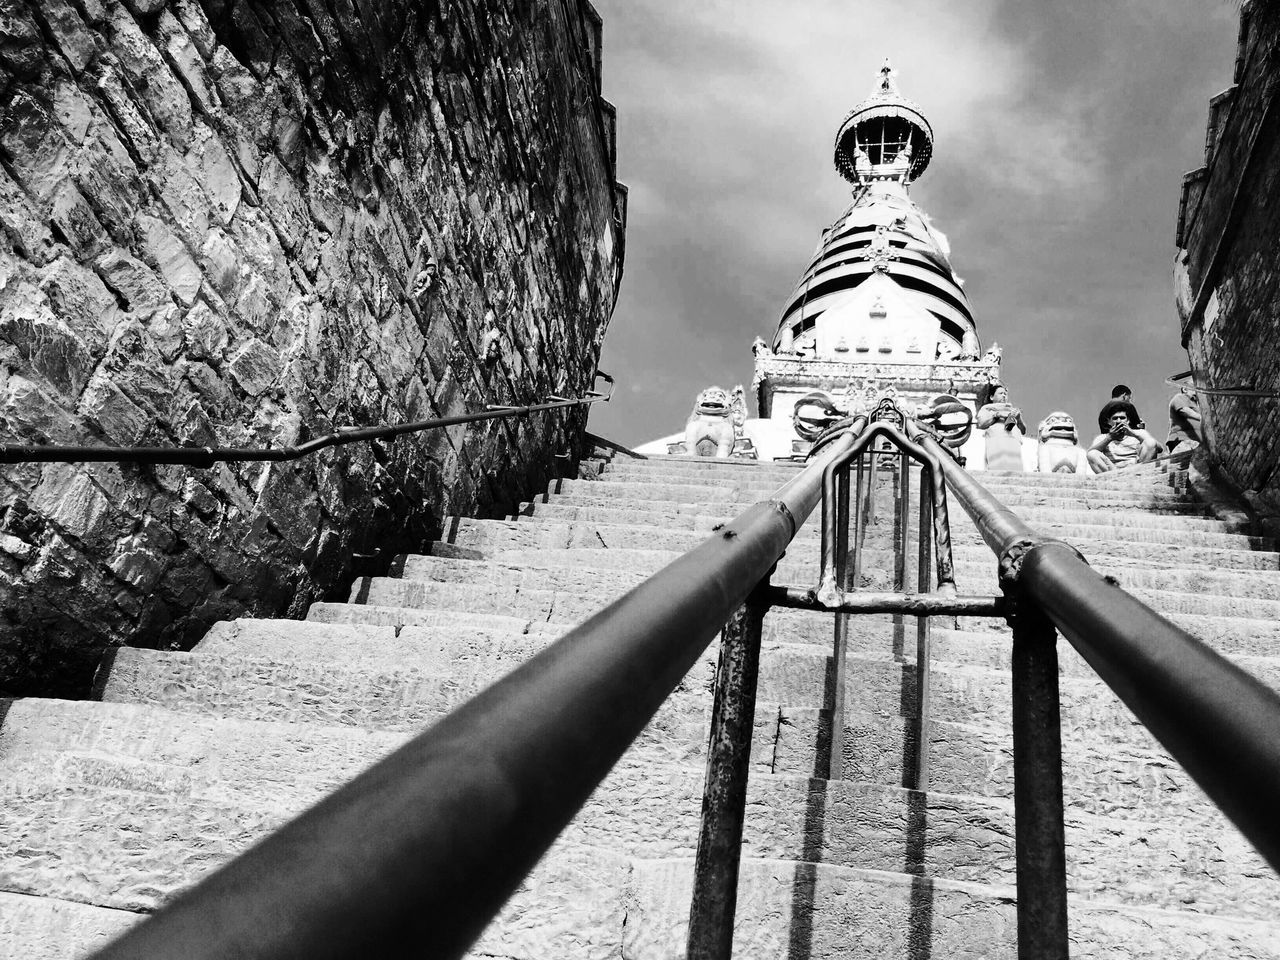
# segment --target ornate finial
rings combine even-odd
[[[875,94],[884,95],[897,95],[898,93],[896,82],[897,71],[893,70],[890,60],[887,56],[880,70],[880,78],[878,86],[873,95]]]
[[[917,179],[929,164],[933,142],[932,129],[919,107],[900,93],[896,80],[897,73],[887,58],[880,69],[877,81],[868,98],[856,105],[844,119],[836,136],[835,165],[840,175],[856,185],[865,184],[871,176],[909,183]],[[903,143],[902,127],[905,122],[907,135]]]

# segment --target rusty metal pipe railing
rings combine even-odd
[[[1275,814],[1280,808],[1280,696],[1257,679],[1087,567],[1072,550],[1056,545],[1043,545],[1028,552],[1021,565],[1022,592],[1035,598],[1065,637],[1276,870],[1280,870],[1280,825]]]
[[[754,505],[696,547],[377,764],[94,955],[101,960],[205,960],[233,956],[327,960],[364,957],[461,956],[664,702],[706,646],[776,562],[821,496],[822,469],[852,441],[842,437],[768,501]]]
[[[279,462],[296,460],[327,448],[380,439],[393,439],[401,435],[489,420],[521,416],[542,411],[607,402],[611,397],[613,378],[599,371],[595,376],[611,385],[606,393],[591,391],[582,398],[554,398],[548,402],[522,406],[494,406],[482,411],[454,416],[372,427],[349,427],[294,445],[279,447],[214,447],[204,446],[154,447],[134,447],[0,444],[0,463],[49,462],[108,462],[187,465],[206,468],[218,462]]]
[[[960,468],[946,457],[941,458],[949,485],[1001,561],[1002,569],[1016,574],[1018,603],[1026,599],[1039,606],[1096,672],[1276,869],[1280,869],[1280,822],[1274,814],[1280,807],[1280,695],[1203,643],[1096,573],[1073,549],[1060,541],[1044,539],[1009,511]]]

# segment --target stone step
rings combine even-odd
[[[751,504],[718,505],[714,503],[681,504],[670,501],[613,501],[608,498],[575,495],[521,504],[520,515],[538,518],[579,519],[616,523],[658,523],[676,529],[707,529],[732,519]],[[1138,527],[1225,533],[1239,533],[1234,523],[1201,516],[1132,510],[1127,508],[1069,509],[1019,507],[1013,511],[1033,527],[1044,521],[1076,525],[1099,524],[1111,527]],[[952,508],[951,526],[957,534],[963,528],[973,529],[972,521],[963,512]],[[874,518],[878,525],[891,527],[894,521],[892,504],[884,504],[884,513]],[[909,513],[909,522],[917,522],[918,514],[914,508]]]
[[[990,474],[978,473],[973,476],[981,485],[995,493],[1015,491],[1033,491],[1041,495],[1086,497],[1097,493],[1104,496],[1114,492],[1133,493],[1187,494],[1188,487],[1185,473],[1172,476],[1134,478],[1132,482],[1123,484],[1099,484],[1092,480],[1060,482],[1056,477],[1037,474],[1024,474],[993,478]],[[591,482],[595,481],[682,485],[720,483],[767,490],[775,489],[798,475],[799,471],[774,471],[758,470],[724,474],[709,470],[683,470],[677,471],[642,468],[609,466],[597,475],[578,478]],[[877,475],[878,482],[886,488],[896,474],[888,470],[881,470]],[[912,469],[912,487],[918,489],[920,470]],[[554,491],[558,488],[554,481],[549,488]]]
[[[1141,728],[1130,722],[1125,731],[1133,742],[1124,751],[1087,737],[1067,737],[1064,747],[1068,804],[1085,812],[1148,819],[1161,814],[1187,818],[1189,798],[1198,817],[1214,819],[1218,814]],[[174,679],[173,662],[154,652],[128,652],[151,662],[151,675],[131,678],[113,672],[113,689],[124,699],[143,698],[206,716],[209,723],[229,712],[242,719],[268,718],[276,723],[306,721],[306,726],[291,727],[304,740],[315,722],[387,723],[404,733],[396,715],[365,709],[363,714],[327,709],[319,696],[304,697],[300,708],[288,709],[289,694],[299,672],[280,673],[278,661],[226,658],[216,665],[221,676],[237,666],[251,670],[254,682],[282,680],[284,688],[261,711],[249,703],[224,710],[216,699],[196,693],[181,700],[183,686],[167,685]],[[932,786],[958,794],[1008,796],[1011,789],[1011,740],[1004,722],[991,727],[935,719],[931,726]],[[897,785],[907,782],[905,769],[914,741],[914,721],[863,707],[864,700],[850,698],[845,751],[846,779]],[[819,706],[783,705],[762,700],[756,719],[754,766],[766,772],[813,774],[824,750]],[[663,709],[636,749],[645,752],[646,762],[698,763],[705,740],[705,716],[708,706],[706,697],[686,698]],[[301,775],[266,757],[266,768],[285,783],[301,783]],[[768,691],[777,690],[787,664],[776,665],[776,652],[769,650]],[[323,690],[330,703],[340,703],[345,695],[362,696],[360,689],[331,690]],[[404,673],[376,675],[398,695]],[[411,702],[406,712],[421,719],[433,717],[433,711]],[[335,675],[322,668],[302,678]],[[390,741],[374,741],[378,749],[389,749]],[[333,680],[341,686],[346,678],[339,671]],[[132,693],[129,687],[137,680],[143,681]],[[815,689],[816,704],[824,697]]]
[[[1172,614],[1165,617],[1227,656],[1271,656],[1280,648],[1280,625],[1273,621]],[[435,627],[451,613],[460,618],[477,616],[465,612],[363,604],[316,603],[309,609],[307,621],[316,623]],[[828,644],[833,623],[828,615],[788,610],[771,612],[765,619],[765,638],[782,642],[807,642]],[[892,616],[864,615],[850,620],[851,636],[863,639],[870,650],[876,642],[905,657],[912,648],[914,624],[910,617],[895,625]],[[531,621],[517,617],[495,618],[511,623],[513,632],[530,634],[548,632],[557,635],[576,625],[573,621]],[[983,618],[964,618],[959,621],[970,632],[984,631],[1010,643],[1006,626],[1000,621]],[[947,618],[935,618],[935,629],[947,623]]]
[[[1178,822],[1197,835],[1229,832],[1224,817],[1187,775],[1145,731],[1134,731],[1128,746],[1063,736],[1064,804],[1074,812],[1125,820]],[[1009,799],[1013,796],[1012,735],[1010,729],[934,720],[929,724],[929,791]],[[848,709],[845,718],[840,780],[901,786],[914,784],[914,761],[918,740],[918,721],[860,709]],[[823,708],[762,704],[756,717],[753,771],[826,777],[830,747],[830,716]]]
[[[433,555],[485,559],[511,564],[524,564],[541,568],[557,566],[586,566],[598,569],[642,569],[653,572],[682,555],[682,551],[616,548],[607,552],[589,548],[507,548],[479,549],[459,548],[449,543],[435,542],[429,546]],[[1280,571],[1280,555],[1273,552],[1201,548],[1180,548],[1175,545],[1138,545],[1135,556],[1118,555],[1116,551],[1129,545],[1122,542],[1077,540],[1075,545],[1089,556],[1105,556],[1107,564],[1130,566],[1217,568],[1224,570]],[[968,556],[972,562],[981,563],[984,556],[995,562],[989,548],[956,544],[953,551],[956,561]]]
[[[590,594],[577,593],[576,588],[548,589],[544,586],[522,589],[520,584],[448,584],[442,581],[404,580],[381,577],[358,582],[352,596],[385,607],[432,607],[449,604],[464,610],[517,612],[534,620],[576,622],[590,616],[635,585],[635,577],[604,575],[595,581],[599,589]],[[1235,593],[1253,593],[1258,595],[1216,595],[1211,592],[1222,581],[1211,575],[1196,583],[1192,574],[1171,575],[1166,571],[1141,572],[1131,569],[1112,572],[1127,591],[1163,614],[1187,614],[1210,617],[1242,617],[1251,620],[1267,620],[1280,614],[1280,600],[1275,600],[1266,578],[1252,590],[1238,589]],[[985,563],[956,569],[957,580],[966,594],[997,594],[995,571]],[[879,589],[888,589],[887,576],[878,583],[870,571],[865,581]],[[1205,589],[1204,593],[1190,593],[1181,589],[1188,585]],[[791,561],[813,563],[802,554]],[[531,575],[530,580],[536,584],[548,582]],[[567,575],[568,581],[582,580],[580,575]],[[799,585],[812,584],[813,577],[806,577]]]
[[[477,670],[495,678],[544,648],[569,629],[548,623],[543,631],[530,633],[406,626],[397,632],[391,626],[333,625],[301,621],[243,619],[217,624],[192,652],[287,662],[290,658],[358,664],[361,669],[394,670],[406,668],[439,675],[471,675]],[[798,673],[800,690],[820,690],[830,669],[829,658],[834,619],[813,612],[780,610],[769,613],[763,635],[768,661],[766,677]],[[906,617],[896,624],[889,616],[852,618],[849,633],[849,652],[858,657],[857,664],[883,661],[901,687],[898,671],[910,672],[915,661],[915,622]],[[931,659],[934,664],[974,667],[1006,674],[1010,666],[1011,643],[1009,634],[936,627],[931,631]],[[1280,650],[1261,655],[1219,649],[1241,667],[1274,687],[1280,687]],[[1092,668],[1064,641],[1059,656],[1062,676],[1097,681]],[[700,682],[707,682],[715,645],[706,653]],[[793,696],[765,690],[766,698],[798,703]]]
[[[577,480],[554,480],[548,490],[548,496],[583,494],[627,499],[670,500],[694,502],[755,501],[769,499],[777,488],[772,486],[750,485],[739,482],[710,482],[699,484],[666,484],[635,481]],[[1180,496],[1168,493],[1119,490],[1092,491],[1083,497],[1052,497],[1036,487],[1003,490],[997,497],[1011,506],[1025,500],[1035,504],[1068,506],[1079,504],[1083,498],[1092,503],[1123,504],[1135,507],[1165,508],[1175,510],[1204,508]]]
[[[424,729],[480,692],[513,667],[517,658],[481,657],[440,668],[432,654],[422,651],[422,663],[415,662],[416,648],[402,648],[403,656],[394,664],[297,660],[293,655],[275,659],[269,654],[171,653],[123,647],[116,653],[103,686],[101,699],[237,719],[416,732]],[[672,762],[701,751],[713,662],[706,653],[665,703],[637,742],[655,744]]]
[[[467,664],[487,663],[496,675],[525,660],[567,631],[562,627],[542,623],[537,630],[498,630],[490,628],[404,625],[399,629],[387,624],[333,623],[245,618],[217,623],[191,652],[201,655],[264,656],[280,661],[290,658],[358,664],[362,668],[393,669],[408,665],[425,672],[448,674]]]
[[[705,458],[688,461],[615,461],[604,466],[602,474],[612,478],[657,478],[666,479],[703,478],[709,476],[784,482],[799,473],[803,467],[799,464],[726,462]],[[1104,477],[1092,474],[1048,474],[1002,471],[977,471],[972,476],[990,489],[1012,485],[1037,485],[1049,488],[1075,488],[1101,485],[1111,488],[1132,487],[1142,489],[1186,482],[1187,466],[1180,465],[1173,469],[1145,468],[1113,472]],[[913,463],[913,474],[919,475],[920,468]]]
[[[810,957],[849,960],[917,960],[922,957],[1012,960],[1016,957],[1016,896],[1010,888],[926,879],[898,873],[857,870],[838,866],[752,859],[741,865],[733,955],[754,958]],[[1135,908],[1072,897],[1069,902],[1072,953],[1078,957],[1122,957],[1126,960],[1190,960],[1195,957],[1226,956],[1248,960],[1273,960],[1280,955],[1280,925],[1259,921],[1205,917],[1185,912]],[[692,862],[670,860],[634,865],[627,919],[626,957],[630,960],[663,960],[684,955],[683,933],[692,886]]]
[[[151,911],[304,809],[385,751],[363,731],[337,731],[340,736],[326,743],[324,730],[305,728],[302,740],[286,725],[222,723],[204,727],[181,715],[135,708],[130,716],[114,717],[116,730],[104,730],[101,722],[78,715],[53,727],[64,736],[54,745],[42,729],[37,750],[10,745],[10,721],[6,721],[0,767],[25,786],[20,797],[13,790],[0,803],[0,842],[5,848],[0,863],[1,905],[27,905],[26,916],[57,922],[58,930],[42,929],[47,937],[65,931],[83,944],[97,944],[141,916],[125,911]],[[568,956],[586,956],[573,943],[620,941],[623,924],[622,904],[628,862],[618,855],[561,843],[531,874],[469,956],[538,956],[547,938],[570,945]],[[8,952],[32,935],[23,927],[6,937],[17,918],[4,913],[0,922],[0,949],[5,957],[69,957],[64,940],[54,949],[37,941],[38,952]],[[607,906],[581,896],[581,878],[589,875],[593,894],[607,898]],[[81,906],[68,911],[59,901],[75,901]],[[107,709],[114,705],[76,704]],[[573,894],[561,903],[560,891]]]
[[[165,896],[304,809],[397,744],[324,729],[314,741],[301,742],[295,731],[274,724],[217,722],[159,711],[102,704],[34,713],[53,720],[54,735],[30,728],[31,713],[20,710],[11,737],[7,731],[0,769],[23,785],[22,798],[0,801],[0,819],[24,828],[6,854],[7,871],[31,874],[17,866],[47,857],[64,861],[35,883],[3,878],[24,892],[65,897],[83,894],[86,881],[116,891],[97,905],[123,909],[151,909]],[[820,855],[825,863],[893,872],[903,868],[929,877],[985,883],[1014,883],[1012,808],[1008,802],[865,783],[815,783],[807,776],[754,773],[749,789],[744,851],[749,856],[805,861]],[[1067,820],[1068,877],[1073,892],[1120,891],[1135,873],[1160,874],[1163,884],[1123,899],[1131,903],[1267,918],[1280,881],[1258,868],[1259,859],[1239,836],[1187,835],[1179,826],[1071,813]],[[567,843],[604,847],[634,858],[688,857],[696,848],[704,774],[700,768],[660,766],[639,757],[623,763],[606,779],[562,839]],[[98,854],[86,863],[65,855],[82,842]],[[197,866],[179,854],[193,845],[205,850]],[[138,830],[142,823],[148,856],[138,858]],[[278,789],[285,769],[293,773],[287,793]],[[145,724],[154,731],[136,735]]]
[[[496,549],[543,548],[658,549],[686,552],[704,541],[710,533],[666,529],[661,527],[582,521],[539,520],[528,516],[519,520],[484,520],[460,519],[447,525],[447,541],[457,546],[484,551]],[[1081,544],[1080,549],[1089,556],[1082,544],[1095,540],[1115,540],[1115,546],[1106,551],[1110,555],[1146,558],[1157,556],[1189,556],[1188,548],[1224,550],[1264,550],[1267,545],[1259,539],[1235,534],[1208,533],[1042,524],[1037,527],[1043,533]],[[787,551],[793,557],[817,558],[820,541],[818,533],[805,526]]]
[[[1066,538],[1115,540],[1127,543],[1174,543],[1183,545],[1274,551],[1273,540],[1233,532],[1220,521],[1169,523],[1160,517],[1137,511],[1120,516],[1102,512],[1081,515],[1078,522],[1059,513],[1047,512],[1024,516],[1031,527],[1046,534]],[[708,533],[737,516],[737,512],[729,511],[723,517],[714,512],[702,514],[652,513],[643,508],[634,511],[616,504],[573,505],[553,503],[532,506],[532,512],[503,522],[578,523],[607,526],[658,527],[668,533]],[[950,519],[954,541],[981,542],[976,529],[967,516],[959,512]],[[819,518],[813,514],[797,534],[797,540],[803,542],[820,539]],[[868,529],[869,535],[889,536],[893,522],[891,515],[874,518]],[[908,522],[909,540],[914,542],[918,523],[913,512]]]
[[[982,475],[976,475],[977,481],[999,499],[1022,496],[1060,498],[1081,501],[1096,498],[1103,500],[1116,498],[1128,500],[1150,496],[1171,497],[1191,501],[1195,497],[1185,477],[1121,485],[1107,485],[1091,483],[1058,483],[1029,474],[1021,480],[992,481]],[[668,473],[646,472],[617,473],[611,470],[594,476],[578,478],[585,482],[628,483],[681,487],[690,485],[706,489],[725,481],[733,489],[768,496],[793,477],[784,475],[771,476],[751,475],[724,478],[710,472],[694,473]],[[889,491],[894,481],[894,474],[882,471],[877,477],[878,491]],[[551,482],[547,491],[553,495],[567,493],[569,488],[558,482]],[[918,491],[920,473],[913,470],[911,488]]]
[[[432,653],[406,646],[399,661],[350,664],[303,662],[265,650],[249,655],[164,654],[140,650],[121,650],[105,686],[104,699],[249,720],[359,726],[388,730],[420,729],[480,690],[520,659],[494,655],[442,665]],[[1009,701],[1007,674],[958,665],[935,663],[931,679],[932,721],[965,728],[966,742],[947,746],[953,756],[990,756],[1007,740]],[[873,657],[850,655],[846,693],[849,715],[868,718],[860,749],[882,766],[888,757],[901,757],[903,731],[914,715],[914,667]],[[762,654],[759,696],[788,715],[812,712],[811,728],[779,719],[773,736],[762,731],[760,744],[798,738],[799,755],[812,757],[819,748],[816,714],[829,699],[829,665],[825,650],[799,645],[769,644]],[[1145,730],[1099,680],[1067,677],[1060,682],[1064,729],[1099,763],[1112,764],[1107,758],[1137,755],[1158,758],[1162,754]],[[674,760],[696,756],[706,721],[714,653],[708,650],[642,737],[643,744],[669,747],[666,755]],[[1276,683],[1277,662],[1271,659],[1266,680]],[[955,792],[982,792],[973,783]],[[791,766],[774,772],[796,772]]]
[[[0,892],[0,956],[25,960],[65,960],[87,956],[91,952],[102,948],[127,928],[141,919],[142,915],[130,911],[105,908],[49,897]]]
[[[519,590],[568,590],[578,592],[600,590],[614,598],[642,583],[659,568],[600,569],[582,566],[536,567],[489,561],[465,560],[435,556],[413,555],[400,558],[397,563],[401,579],[434,582],[485,584],[497,587],[511,586]],[[1280,571],[1230,572],[1211,570],[1152,568],[1136,564],[1113,564],[1101,559],[1090,565],[1101,575],[1114,577],[1123,589],[1144,589],[1266,599],[1274,598],[1280,591]],[[954,552],[953,557],[957,579],[969,590],[999,594],[994,561],[989,550]],[[815,584],[818,571],[810,565],[788,559],[782,560],[772,578],[778,584]],[[872,572],[880,572],[875,582],[883,582],[884,589],[891,589],[892,555],[884,551],[866,551],[863,572],[868,583]],[[359,596],[364,587],[357,582],[352,595]]]

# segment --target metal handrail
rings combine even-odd
[[[1030,603],[1040,608],[1104,681],[1272,865],[1280,871],[1280,825],[1274,813],[1280,806],[1280,696],[1260,681],[1090,568],[1078,552],[1063,542],[1037,534],[947,456],[939,456],[949,485],[999,560],[1002,585],[1019,607]],[[922,444],[943,453],[936,441],[925,437]]]
[[[607,374],[597,371],[595,378],[605,380],[610,386],[606,393],[590,391],[582,398],[553,398],[548,402],[523,406],[490,405],[482,412],[373,427],[347,427],[297,445],[267,448],[190,446],[175,447],[40,445],[0,444],[0,463],[45,462],[121,462],[155,464],[182,464],[207,468],[218,462],[275,462],[295,460],[327,448],[380,439],[392,439],[398,436],[433,429],[530,414],[535,412],[610,401],[614,380]]]
[[[844,436],[766,501],[755,504],[703,542],[421,734],[94,955],[99,958],[210,960],[228,956],[332,958],[378,956],[460,957],[629,747],[717,633],[768,574],[821,498],[824,467],[853,441]]]

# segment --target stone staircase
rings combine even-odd
[[[0,757],[6,791],[0,805],[0,957],[71,958],[91,949],[313,802],[669,561],[795,473],[795,466],[659,458],[608,464],[597,478],[562,481],[510,521],[455,519],[430,555],[404,557],[391,577],[360,581],[348,604],[316,603],[305,622],[245,620],[220,624],[189,654],[123,648],[102,667],[98,702],[19,700],[4,705]],[[766,620],[738,909],[737,958],[1013,958],[1016,952],[1008,627],[996,620],[934,621],[929,790],[905,789],[918,728],[914,701],[914,622],[874,615],[851,620],[842,780],[825,780],[832,617],[777,609]],[[1064,774],[1072,949],[1075,957],[1280,958],[1280,880],[1064,642],[1061,646]],[[471,953],[510,960],[666,960],[683,955],[715,655],[712,646]],[[1188,495],[1183,462],[1176,460],[1105,478],[987,473],[980,480],[1036,528],[1074,542],[1097,569],[1267,682],[1280,687],[1280,561],[1269,543],[1236,532]],[[995,560],[953,501],[952,523],[958,582],[965,593],[995,592]],[[892,502],[878,493],[881,516],[868,529],[862,585],[884,590],[891,568]],[[817,572],[817,523],[809,523],[778,567],[775,583],[812,584]]]

